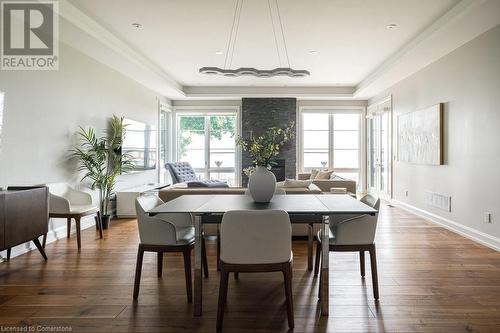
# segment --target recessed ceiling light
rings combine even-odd
[[[388,29],[394,29],[398,27],[398,25],[393,23],[394,24],[389,24],[385,27]]]
[[[225,53],[222,51],[216,51],[215,54],[218,55],[222,55]]]
[[[313,55],[317,55],[318,53],[319,52],[315,50],[311,50],[310,49],[309,54]]]
[[[143,25],[139,23],[132,23],[132,26],[137,29],[142,29],[143,27]]]

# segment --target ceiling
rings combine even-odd
[[[247,77],[231,78],[200,74],[199,68],[205,66],[223,66],[235,7],[236,0],[160,0],[156,1],[118,0],[113,1],[91,0],[71,0],[73,4],[160,66],[183,86],[203,85],[208,86],[274,85],[283,86],[329,86],[334,85],[351,86],[357,84],[384,60],[453,6],[458,0],[392,0],[386,1],[348,0],[279,0],[279,4],[285,38],[291,64],[293,68],[310,70],[311,74],[308,78],[279,77],[270,79]],[[233,60],[233,68],[250,67],[269,69],[280,67],[277,55],[267,0],[244,0]],[[131,23],[140,23],[144,27],[139,30],[132,27]],[[387,24],[398,24],[397,29],[387,29]],[[275,15],[274,0],[270,2]],[[223,51],[223,55],[216,55],[216,51]],[[315,56],[310,51],[318,51]]]
[[[308,0],[278,0],[287,50],[292,68],[310,70],[311,76],[303,78],[277,77],[273,78],[239,77],[231,78],[198,73],[199,68],[205,66],[223,67],[235,8],[236,0],[151,0],[147,1],[127,0],[68,0],[72,6],[72,13],[76,10],[121,42],[122,53],[133,53],[175,83],[178,91],[202,91],[216,88],[247,89],[258,87],[321,89],[326,92],[346,88],[354,90],[433,24],[464,2],[470,7],[485,0]],[[288,65],[284,53],[284,45],[279,43],[281,59],[277,55],[269,9],[268,0],[244,0],[231,68],[246,67],[269,69]],[[274,0],[270,0],[273,16],[277,25],[277,13]],[[142,23],[142,29],[133,28],[132,23]],[[395,29],[387,29],[388,24],[398,24]],[[73,21],[76,14],[71,14]]]

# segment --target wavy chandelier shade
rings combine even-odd
[[[260,70],[258,69],[245,67],[232,70],[230,69],[223,69],[216,67],[202,67],[199,71],[200,73],[222,75],[227,77],[250,76],[260,77],[265,78],[277,76],[302,77],[310,75],[309,71],[305,70],[294,70],[291,68],[277,68],[270,70]]]
[[[308,70],[296,70],[291,68],[286,42],[283,29],[283,24],[281,18],[278,0],[274,0],[279,24],[278,28],[280,29],[282,42],[284,46],[284,52],[287,61],[288,67],[283,67],[281,62],[280,49],[278,43],[278,37],[276,33],[276,28],[271,7],[271,0],[268,0],[269,14],[272,26],[278,60],[280,67],[268,70],[258,69],[251,67],[243,67],[235,69],[230,69],[231,67],[234,55],[236,41],[240,23],[240,19],[244,0],[236,0],[236,3],[231,30],[227,47],[225,59],[223,68],[217,67],[203,67],[199,69],[199,73],[214,75],[220,75],[228,77],[253,76],[263,78],[268,78],[277,76],[300,77],[305,77],[311,74]]]

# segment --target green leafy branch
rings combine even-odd
[[[80,145],[74,147],[71,151],[71,157],[78,161],[78,170],[84,174],[81,180],[90,180],[90,186],[92,190],[99,189],[100,210],[103,215],[108,215],[108,209],[109,201],[114,189],[119,175],[131,171],[133,168],[132,156],[126,153],[122,154],[121,150],[126,131],[126,126],[123,122],[123,117],[118,117],[113,115],[104,136],[98,138],[93,128],[80,128],[78,134],[80,141]]]
[[[253,158],[252,163],[255,166],[263,166],[269,168],[275,164],[274,159],[279,153],[283,146],[295,137],[294,123],[292,120],[285,128],[273,127],[269,128],[266,132],[260,135],[246,139],[241,136],[236,137],[236,142],[244,151],[248,151]]]

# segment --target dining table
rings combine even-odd
[[[322,258],[329,258],[329,226],[330,216],[337,215],[351,214],[362,215],[366,214],[373,215],[378,214],[377,210],[365,204],[346,194],[309,194],[275,195],[269,203],[255,203],[250,195],[241,194],[231,195],[222,194],[218,195],[184,195],[160,205],[148,211],[149,216],[164,213],[188,213],[192,215],[195,232],[194,288],[194,316],[202,316],[203,294],[202,259],[203,216],[220,215],[233,210],[282,210],[295,217],[290,222],[296,224],[304,223],[311,224],[311,219],[301,219],[300,216],[316,216],[320,218],[313,220],[321,224],[321,230]],[[322,260],[320,273],[322,282],[320,299],[321,315],[328,316],[329,312],[329,260]],[[220,223],[221,219],[208,219],[214,223]]]

